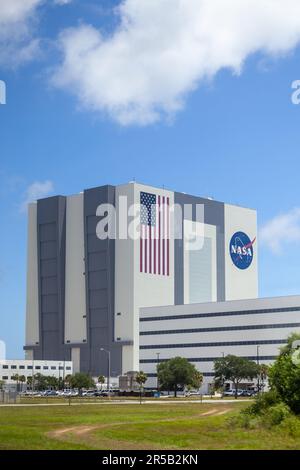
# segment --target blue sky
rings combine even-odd
[[[131,94],[128,104],[108,102],[110,81],[98,76],[92,61],[77,69],[74,64],[62,66],[70,46],[57,38],[66,27],[82,28],[83,23],[93,29],[89,32],[101,31],[110,48],[113,35],[120,26],[120,18],[112,9],[120,2],[74,1],[61,6],[45,1],[22,20],[27,29],[21,39],[8,30],[12,48],[20,49],[38,37],[39,45],[29,58],[12,63],[1,55],[1,33],[0,38],[0,79],[7,83],[7,105],[0,105],[0,184],[1,241],[0,290],[0,338],[7,343],[7,357],[23,357],[25,317],[26,242],[26,214],[23,209],[24,201],[34,194],[69,194],[106,183],[117,184],[127,182],[134,177],[139,181],[216,199],[257,209],[259,225],[264,235],[259,245],[260,296],[300,294],[300,203],[298,199],[300,164],[299,153],[300,107],[291,103],[291,83],[300,77],[300,49],[297,43],[284,46],[279,55],[266,53],[264,45],[242,55],[243,65],[238,73],[220,63],[208,76],[201,69],[201,58],[196,58],[200,64],[195,76],[183,88],[178,104],[178,95],[170,96],[166,91],[147,83],[142,99]],[[128,56],[124,65],[124,97],[130,85],[131,61],[135,61],[134,54]],[[86,70],[87,78],[75,79],[69,70]],[[99,83],[92,94],[83,95],[84,87],[97,85],[97,79]],[[157,83],[168,82],[168,70]],[[170,87],[177,87],[174,77],[170,77]],[[160,103],[153,114],[152,101]],[[108,70],[107,58],[103,58],[103,67]],[[144,100],[146,92],[151,94],[152,100]],[[111,52],[117,62],[119,57],[112,48]],[[98,46],[94,54],[100,54],[102,45]],[[83,40],[81,28],[79,36],[70,36]],[[128,118],[128,108],[135,110]],[[89,74],[95,74],[93,81],[89,80]],[[90,105],[94,98],[97,106]]]

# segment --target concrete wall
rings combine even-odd
[[[28,207],[28,228],[27,251],[27,287],[26,310],[26,345],[30,346],[34,346],[38,345],[40,340],[39,333],[39,310],[38,287],[38,266],[37,233],[37,203],[31,203]]]
[[[65,343],[83,343],[87,337],[86,314],[86,302],[84,244],[84,216],[83,218],[84,205],[83,194],[67,197],[66,204],[66,273],[65,296],[65,328],[64,335]]]

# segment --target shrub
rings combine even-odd
[[[300,366],[294,363],[292,357],[293,352],[295,351],[293,347],[294,340],[300,339],[300,335],[293,334],[289,337],[287,345],[283,348],[281,350],[280,354],[274,364],[270,367],[269,374],[269,382],[271,389],[277,392],[282,402],[286,403],[295,414],[300,414]]]
[[[270,392],[262,393],[255,397],[255,400],[253,404],[252,404],[244,410],[243,409],[242,413],[252,415],[261,415],[269,408],[279,403],[280,401],[278,395],[275,391],[268,391]]]
[[[272,426],[276,426],[280,424],[286,419],[290,416],[290,410],[287,405],[283,403],[279,403],[273,406],[272,406],[266,410],[263,416],[263,423],[268,426],[270,427]]]
[[[285,419],[280,425],[280,429],[282,433],[286,433],[295,438],[300,438],[300,419],[293,415],[291,415]]]
[[[232,416],[227,419],[227,424],[230,429],[234,427],[240,427],[246,429],[256,429],[259,424],[259,419],[255,418],[255,417],[245,413],[242,412],[238,414],[233,416]]]

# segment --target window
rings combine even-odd
[[[8,369],[9,368],[8,365],[3,365],[3,367],[2,365],[3,369]]]
[[[17,370],[17,366],[15,365],[11,365],[11,369],[15,370],[16,368]]]
[[[71,368],[72,367],[68,366],[67,365],[66,370],[71,370]]]
[[[40,370],[41,368],[41,366],[35,366],[36,371],[37,370]]]
[[[8,376],[2,376],[2,380],[8,380]]]
[[[64,370],[64,367],[63,366],[59,366],[59,370]]]
[[[34,368],[31,366],[27,366],[27,367],[28,370],[32,370]]]
[[[43,366],[43,370],[48,370],[50,368],[47,366]]]
[[[20,370],[24,370],[25,368],[25,366],[24,365],[20,365],[19,368]]]
[[[56,370],[56,366],[51,366],[51,370]]]

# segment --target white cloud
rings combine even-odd
[[[39,40],[32,36],[32,30],[38,6],[42,4],[45,0],[0,0],[0,64],[14,67],[29,61],[36,57],[39,51]]]
[[[34,36],[35,28],[38,18],[38,9],[41,5],[46,4],[48,0],[0,0],[0,64],[11,67],[15,67],[30,61],[36,58],[40,51],[40,40]],[[73,0],[50,0],[59,5],[63,5],[71,2]]]
[[[28,186],[28,187],[25,192],[24,195],[23,199],[20,205],[20,211],[22,212],[26,212],[28,204],[37,200],[38,199],[45,197],[49,195],[53,192],[54,188],[53,182],[49,180],[47,180],[43,182],[37,181]]]
[[[285,54],[296,46],[300,39],[300,0],[193,0],[123,0],[120,7],[116,10],[120,20],[119,25],[111,35],[107,36],[93,26],[85,24],[62,32],[59,42],[63,57],[62,62],[55,72],[53,78],[53,83],[57,86],[74,92],[83,106],[90,109],[107,113],[122,125],[137,124],[151,124],[165,117],[171,117],[184,107],[187,94],[199,86],[202,80],[211,79],[220,69],[229,68],[235,73],[240,73],[245,60],[250,54],[260,51],[264,54]]]
[[[284,214],[280,214],[269,221],[264,225],[260,231],[260,242],[265,245],[273,252],[279,254],[284,246],[284,245],[294,243],[300,244],[300,208],[295,208],[290,211]]]
[[[72,0],[54,0],[54,4],[59,5],[64,5],[68,4],[72,2]]]

